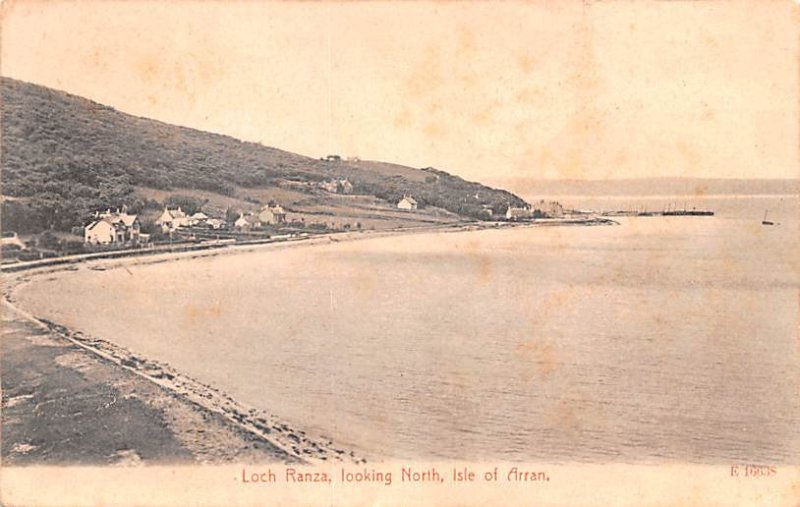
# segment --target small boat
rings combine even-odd
[[[763,225],[767,226],[771,226],[775,225],[774,222],[767,220],[768,212],[768,210],[765,210],[764,218],[763,219],[761,223]]]

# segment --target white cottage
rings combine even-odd
[[[410,196],[405,196],[398,202],[397,207],[398,209],[409,210],[418,210],[418,205],[417,201]]]
[[[108,211],[101,213],[95,213],[95,220],[84,228],[84,239],[87,244],[113,244],[136,243],[140,240],[140,224],[137,215],[130,215],[126,212],[122,212],[118,211],[114,212]]]
[[[217,230],[225,228],[226,224],[224,220],[216,218],[209,218],[206,222],[207,226],[212,229]]]
[[[93,222],[84,228],[84,241],[88,244],[104,244],[119,243],[123,242],[115,226],[110,222],[103,220],[99,220]]]
[[[198,211],[189,218],[189,222],[191,226],[200,226],[205,225],[209,218],[206,214]]]
[[[181,208],[171,209],[165,207],[164,211],[160,217],[156,220],[155,224],[161,227],[163,233],[175,231],[178,227],[189,227],[191,224],[191,220]]]
[[[257,217],[250,215],[246,216],[243,212],[239,217],[234,223],[234,228],[238,230],[248,230],[261,225],[258,221]]]
[[[327,180],[319,183],[318,186],[327,192],[332,193],[351,194],[354,188],[352,184],[348,179],[344,178],[335,178],[337,179]]]
[[[533,218],[533,211],[528,207],[515,207],[509,206],[505,215],[507,220],[513,220],[511,221]]]
[[[263,206],[258,215],[258,220],[263,224],[277,225],[286,223],[286,212],[282,206],[277,204],[273,206]]]

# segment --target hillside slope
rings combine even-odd
[[[82,223],[93,210],[125,204],[135,209],[146,205],[136,193],[137,188],[160,190],[189,189],[234,197],[259,188],[294,188],[336,177],[348,178],[354,186],[354,193],[373,196],[388,202],[396,202],[405,194],[413,195],[421,205],[440,208],[464,217],[481,218],[486,205],[502,214],[508,204],[521,205],[522,199],[506,191],[493,189],[431,168],[423,170],[378,162],[328,162],[228,137],[132,116],[77,96],[8,78],[2,78],[2,185],[4,228],[32,232],[48,229],[65,230]]]

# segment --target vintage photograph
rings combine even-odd
[[[0,502],[6,505],[489,505],[494,500],[523,505],[798,505],[800,491],[800,6],[794,1],[259,2],[10,0],[0,4],[0,157],[2,270]]]

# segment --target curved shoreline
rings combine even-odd
[[[14,314],[25,319],[50,333],[54,334],[107,361],[153,383],[210,413],[219,415],[242,430],[266,441],[293,459],[308,464],[328,462],[345,462],[366,463],[365,459],[352,451],[336,445],[329,439],[307,435],[305,431],[292,427],[275,415],[253,408],[235,400],[224,392],[179,372],[167,364],[138,355],[128,349],[101,338],[96,338],[36,316],[17,307],[6,299],[3,305]]]
[[[390,236],[439,232],[454,232],[483,229],[472,224],[451,225],[369,233],[359,232],[322,235],[298,241],[276,241],[267,243],[238,245],[177,252],[159,252],[148,256],[136,251],[118,253],[110,258],[103,256],[76,256],[68,259],[58,258],[54,264],[34,265],[26,269],[3,273],[3,304],[6,311],[31,323],[35,326],[59,337],[108,362],[158,386],[209,413],[218,415],[234,426],[269,443],[295,461],[307,464],[339,462],[366,463],[366,459],[354,450],[335,443],[329,438],[318,435],[308,435],[306,431],[289,424],[278,416],[237,401],[226,393],[180,372],[169,365],[143,356],[103,338],[88,335],[36,315],[17,305],[15,295],[16,290],[44,275],[84,269],[100,270],[125,268],[130,265],[144,265],[261,251],[271,251],[339,242],[374,239]]]
[[[309,238],[302,241],[284,241],[253,245],[234,245],[223,248],[211,248],[200,251],[166,252],[150,255],[122,255],[112,258],[81,258],[46,266],[35,266],[29,270],[5,273],[3,290],[6,308],[17,315],[87,351],[156,385],[210,413],[219,415],[235,426],[270,443],[292,458],[305,463],[348,462],[363,463],[367,460],[354,450],[334,443],[331,439],[318,435],[309,435],[303,430],[291,426],[278,416],[242,403],[216,388],[182,373],[165,363],[143,357],[135,352],[105,339],[88,335],[35,315],[16,305],[14,292],[20,287],[46,274],[84,269],[100,270],[124,268],[130,265],[143,265],[211,257],[219,255],[295,248],[301,246],[325,245],[330,243],[381,238],[400,235],[473,231],[510,227],[525,227],[562,224],[561,223],[519,223],[502,225],[473,223],[419,228],[371,233],[342,233]]]
[[[77,264],[93,264],[112,261],[126,261],[140,259],[142,264],[162,262],[168,260],[189,259],[235,253],[248,252],[268,248],[290,247],[323,243],[376,238],[399,234],[456,231],[486,228],[469,223],[463,223],[380,231],[345,232],[291,237],[277,240],[273,239],[229,244],[213,242],[172,246],[160,244],[161,248],[139,249],[128,249],[63,256],[46,259],[0,265],[0,272],[13,274],[35,272],[39,270],[56,271],[60,269],[68,269]]]
[[[228,254],[247,252],[269,248],[286,248],[304,245],[324,244],[328,242],[345,242],[411,234],[460,232],[519,227],[526,228],[560,226],[576,226],[619,225],[615,220],[601,217],[582,218],[539,219],[528,222],[470,222],[373,231],[344,232],[291,237],[283,239],[275,239],[235,244],[203,243],[168,247],[163,249],[132,249],[63,256],[48,259],[0,265],[0,273],[10,274],[48,272],[73,269],[76,264],[85,264],[92,265],[103,262],[139,260],[141,264],[145,264],[184,259],[190,259]]]

